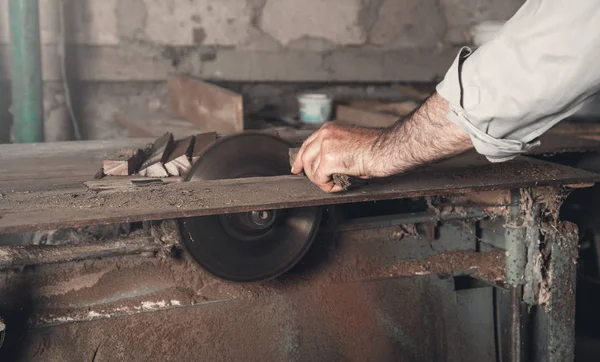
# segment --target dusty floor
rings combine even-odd
[[[11,360],[36,361],[141,361],[155,360],[176,361],[215,361],[238,360],[274,361],[388,361],[392,360],[413,361],[470,361],[481,360],[481,355],[466,359],[460,345],[466,345],[461,332],[466,322],[457,320],[463,308],[454,293],[452,279],[443,279],[433,276],[424,276],[363,283],[343,283],[317,289],[305,288],[250,300],[237,299],[86,322],[71,323],[29,330],[12,348]],[[480,351],[488,355],[494,351]]]

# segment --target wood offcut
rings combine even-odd
[[[194,136],[188,137],[177,141],[173,150],[165,162],[164,166],[168,173],[172,176],[184,176],[190,170],[192,165],[190,161],[191,152],[194,144]]]
[[[145,156],[141,150],[137,148],[123,148],[117,152],[114,156],[108,158],[103,161],[103,174],[107,176],[126,176],[134,174],[142,164]]]
[[[141,166],[139,174],[146,177],[156,177],[161,178],[169,176],[164,166],[165,163],[174,146],[173,137],[173,133],[165,133],[164,135],[155,141],[149,153],[150,155]]]

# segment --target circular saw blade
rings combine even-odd
[[[277,277],[292,268],[304,255],[313,241],[321,219],[321,207],[310,207],[280,210],[258,210],[253,213],[245,213],[187,218],[178,220],[183,242],[187,249],[200,266],[215,276],[226,280],[240,282],[250,282],[261,281]],[[259,133],[243,133],[219,139],[203,151],[184,181],[228,179],[244,177],[289,175],[288,143],[277,137]]]

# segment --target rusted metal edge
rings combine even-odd
[[[163,246],[148,237],[146,238],[140,237],[140,238],[120,240],[100,243],[80,245],[62,245],[58,246],[38,245],[16,246],[8,246],[0,247],[0,270],[18,268],[33,265],[43,265],[83,260],[101,258],[147,253],[153,253],[159,250]]]

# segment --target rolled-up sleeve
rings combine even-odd
[[[466,47],[461,50],[442,82],[437,85],[437,92],[451,104],[447,118],[458,125],[469,134],[476,150],[494,162],[508,160],[539,145],[538,137],[558,122],[576,112],[585,100],[600,89],[600,2],[596,0],[528,0],[491,41],[474,51]]]

